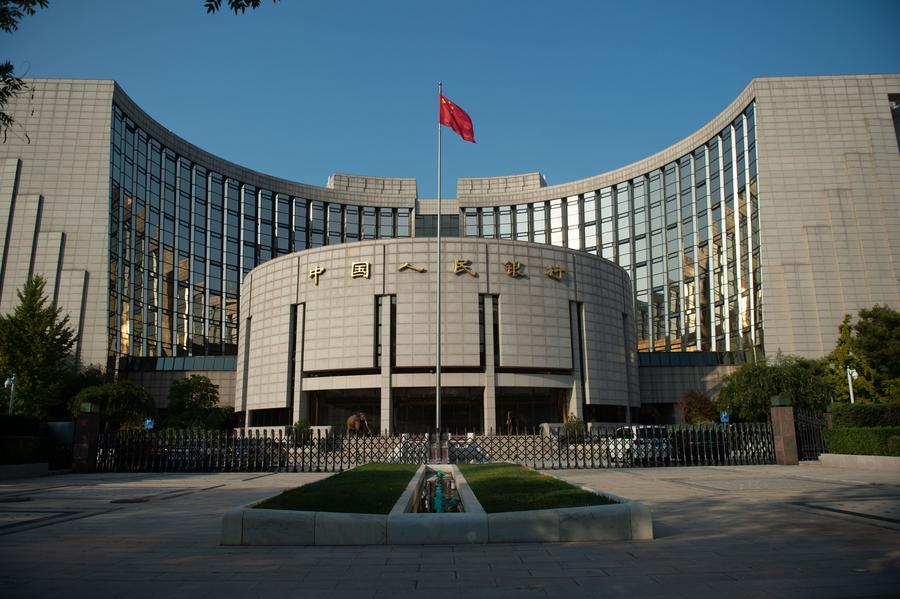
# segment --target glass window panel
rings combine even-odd
[[[478,226],[478,208],[465,208],[465,236],[477,237],[479,235]]]
[[[550,221],[551,245],[564,247],[563,230],[563,207],[561,198],[550,202]]]
[[[379,238],[391,238],[395,237],[394,226],[394,219],[393,210],[389,208],[379,208]]]
[[[363,239],[375,239],[377,236],[377,224],[376,217],[377,219],[376,209],[373,207],[363,207],[363,224],[362,235]]]
[[[529,241],[530,237],[530,232],[528,214],[528,205],[520,205],[515,207],[515,221],[516,239],[522,241]]]
[[[501,206],[498,210],[498,217],[499,239],[513,239],[512,224],[512,206]]]
[[[488,238],[495,238],[495,212],[493,208],[481,208],[482,232],[483,237]]]
[[[396,210],[397,216],[397,226],[396,237],[410,237],[410,210],[405,208],[401,208]]]
[[[533,238],[533,242],[546,244],[548,240],[547,237],[546,219],[547,217],[546,204],[542,202],[532,205]]]
[[[344,207],[345,213],[345,239],[349,242],[358,241],[360,238],[360,207],[348,205]],[[408,230],[409,224],[407,211],[407,217],[406,224],[408,237]]]
[[[343,212],[341,204],[334,203],[330,203],[328,209],[328,223],[327,221],[328,237],[327,242],[330,246],[342,243],[343,239]]]
[[[294,198],[294,222],[293,226],[294,232],[294,251],[300,251],[307,248],[308,215],[307,208],[307,200],[300,198]]]

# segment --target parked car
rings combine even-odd
[[[631,425],[617,428],[613,439],[610,440],[610,458],[627,464],[638,463],[647,465],[668,463],[671,459],[671,449],[666,427],[658,426]]]

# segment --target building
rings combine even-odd
[[[635,342],[618,360],[589,349],[580,367],[571,341],[580,329],[568,326],[570,367],[561,369],[552,355],[511,363],[522,372],[504,373],[502,348],[494,388],[506,388],[499,376],[570,377],[535,385],[538,395],[564,388],[563,407],[603,421],[672,420],[674,403],[690,388],[714,389],[733,363],[776,351],[816,358],[830,351],[843,315],[880,302],[900,309],[900,74],[753,79],[728,107],[693,134],[654,155],[610,172],[550,187],[540,174],[458,180],[457,198],[440,202],[443,232],[464,257],[520,258],[528,266],[528,294],[540,295],[551,281],[533,269],[537,248],[591,284],[592,271],[630,278],[634,301],[623,306],[573,291],[556,307],[510,330],[510,344],[534,348],[527,335],[546,336],[545,319],[577,320],[559,312],[566,304],[630,315]],[[291,379],[284,359],[277,374],[269,363],[252,364],[258,317],[245,335],[258,291],[262,302],[288,291],[281,286],[308,283],[306,268],[315,256],[330,264],[342,253],[383,252],[362,261],[397,276],[384,257],[405,247],[411,261],[428,261],[428,240],[436,234],[437,202],[418,197],[415,180],[333,174],[325,188],[282,180],[229,163],[190,144],[156,123],[112,81],[36,79],[8,108],[18,124],[0,147],[0,225],[4,238],[0,268],[0,313],[13,309],[16,293],[30,273],[41,273],[77,329],[79,360],[117,370],[149,386],[163,406],[170,381],[191,372],[209,375],[254,425],[298,418],[305,385],[318,392],[350,389],[326,384],[302,363]],[[426,346],[411,363],[387,374],[374,363],[365,376],[389,376],[389,380],[358,388],[378,389],[382,415],[385,389],[419,388],[429,366]],[[479,302],[498,296],[499,323],[510,306],[499,269],[476,285]],[[373,320],[377,297],[408,295],[417,302],[431,302],[426,293],[387,284],[371,288]],[[446,332],[473,343],[476,304],[468,302],[460,329]],[[447,369],[474,369],[474,345],[448,359]],[[471,373],[463,387],[487,389],[488,358]],[[291,264],[300,277],[294,282],[267,281],[271,271]],[[637,376],[623,372],[637,348]],[[503,401],[483,391],[483,407]],[[308,329],[289,319],[286,332]],[[580,348],[594,347],[588,330]],[[391,309],[382,303],[383,327]],[[241,339],[252,348],[245,357]]]

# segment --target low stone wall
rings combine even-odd
[[[900,457],[886,456],[874,456],[824,453],[819,456],[819,461],[823,466],[874,470],[878,470],[892,472],[896,472],[900,471]]]
[[[611,496],[621,504],[486,514],[457,467],[450,465],[439,465],[442,469],[450,471],[457,485],[465,511],[460,513],[424,514],[407,512],[419,487],[425,465],[419,468],[389,515],[382,515],[257,509],[253,507],[261,502],[230,510],[223,516],[221,545],[382,545],[473,544],[491,543],[653,540],[651,511],[642,504]]]

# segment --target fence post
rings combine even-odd
[[[776,464],[781,465],[799,465],[799,460],[794,415],[790,397],[773,395],[770,399],[771,405],[770,411],[771,415],[773,439],[775,452]]]

